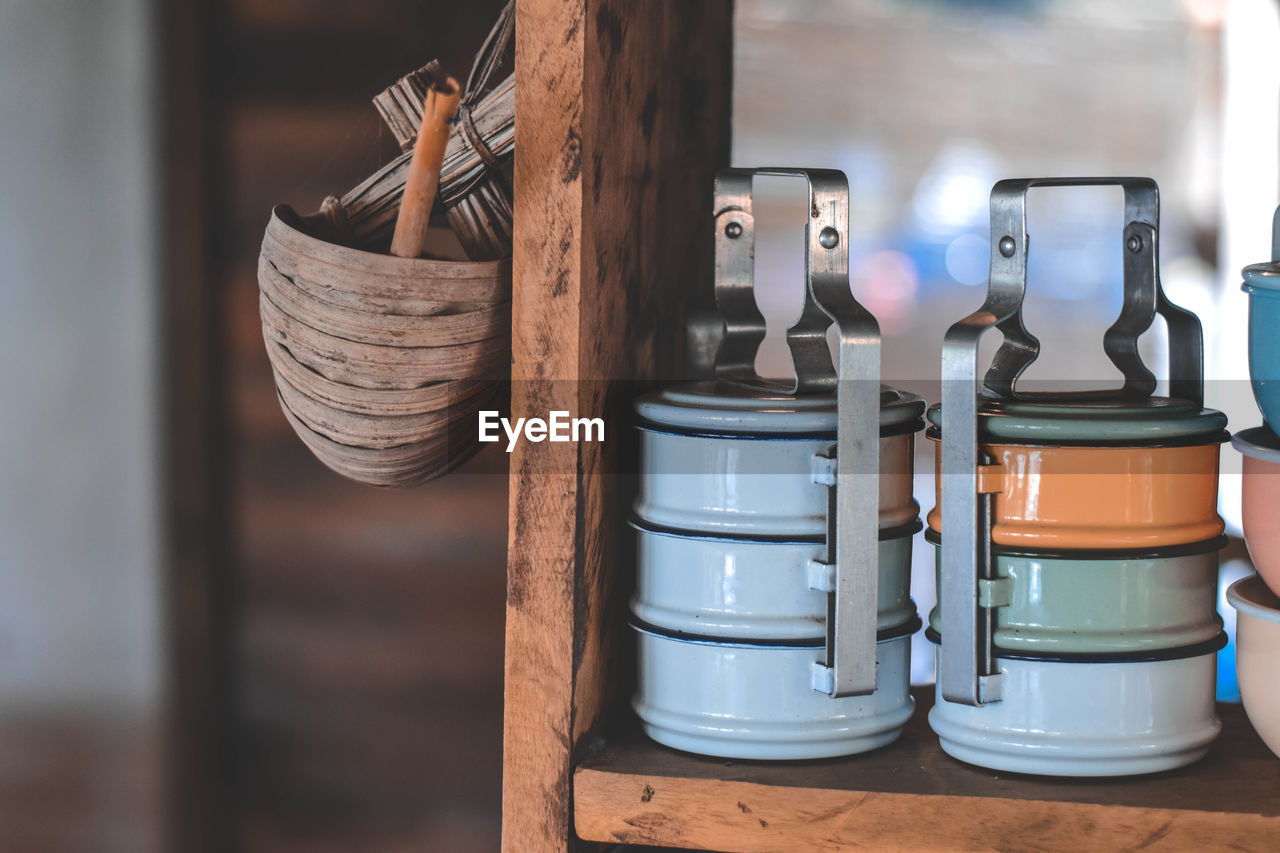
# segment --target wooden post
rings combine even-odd
[[[678,378],[683,351],[685,309],[698,293],[711,293],[711,178],[729,156],[732,6],[730,1],[517,0],[517,65],[512,417],[545,417],[553,409],[607,420],[605,443],[520,443],[511,457],[505,687],[503,850],[534,853],[580,849],[572,830],[571,778],[574,759],[605,711],[631,686],[618,674],[630,672],[624,606],[634,546],[624,527],[633,481],[622,476],[632,444],[624,425],[638,381]]]

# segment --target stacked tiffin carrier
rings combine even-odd
[[[914,710],[908,686],[911,636],[921,624],[910,594],[911,543],[920,526],[912,485],[914,434],[922,427],[923,399],[880,384],[879,327],[852,297],[848,273],[848,182],[834,170],[759,170],[807,178],[810,187],[804,310],[787,336],[796,372],[792,383],[762,380],[753,365],[765,328],[753,297],[754,222],[752,212],[752,170],[732,169],[717,176],[715,201],[716,297],[726,328],[715,361],[718,380],[671,386],[637,400],[641,468],[632,524],[638,533],[637,585],[631,608],[638,649],[638,684],[632,703],[649,737],[685,751],[731,758],[797,760],[863,753],[895,741]],[[835,369],[824,333],[833,324],[840,333],[839,373]]]
[[[1221,728],[1215,713],[1216,655],[1226,640],[1216,608],[1217,552],[1226,542],[1217,508],[1218,463],[1227,417],[1203,406],[1202,335],[1198,318],[1165,299],[1157,276],[1158,200],[1155,182],[1143,178],[1002,180],[991,191],[991,274],[986,305],[949,329],[944,343],[942,403],[928,414],[938,446],[938,497],[926,537],[938,547],[939,606],[931,615],[929,637],[939,644],[937,701],[929,719],[946,752],[966,762],[1002,771],[1065,776],[1114,776],[1156,772],[1188,764],[1204,756]],[[1125,190],[1124,309],[1104,339],[1104,349],[1125,378],[1123,389],[1023,392],[1016,381],[1037,357],[1039,344],[1022,323],[1027,264],[1026,195],[1033,186],[1116,184]],[[1169,397],[1154,396],[1156,377],[1140,360],[1137,343],[1159,314],[1169,331]],[[979,338],[998,327],[1004,338],[984,377],[978,371]]]

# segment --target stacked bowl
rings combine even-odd
[[[939,605],[930,616],[929,638],[939,643],[937,701],[928,718],[946,752],[966,762],[1002,771],[1065,776],[1117,776],[1154,772],[1181,766],[1202,757],[1221,728],[1215,713],[1216,653],[1226,641],[1216,609],[1217,552],[1226,542],[1216,509],[1220,444],[1227,439],[1224,414],[1203,407],[1202,338],[1198,319],[1167,301],[1159,285],[1157,265],[1158,197],[1154,182],[1143,178],[1002,180],[991,191],[992,259],[987,303],[950,328],[944,341],[942,403],[927,413],[938,452],[937,501],[926,537],[937,547]],[[1023,324],[1027,253],[1025,202],[1030,187],[1117,183],[1126,193],[1124,309],[1104,339],[1104,350],[1125,376],[1124,388],[1110,391],[1021,392],[1016,381],[1038,356],[1038,343]],[[1170,330],[1170,397],[1152,396],[1157,380],[1139,358],[1137,342],[1159,313]],[[1004,337],[984,377],[977,373],[980,337],[996,327]]]
[[[1273,261],[1247,266],[1243,271],[1243,289],[1249,296],[1249,363],[1253,393],[1264,418],[1264,425],[1240,431],[1232,439],[1233,446],[1243,454],[1242,511],[1245,540],[1259,576],[1242,579],[1228,589],[1228,599],[1237,611],[1237,671],[1242,701],[1253,725],[1273,752],[1280,756],[1280,682],[1276,678],[1276,662],[1280,657],[1280,602],[1274,593],[1280,589],[1280,464],[1280,441],[1272,425],[1280,423],[1280,338],[1276,331],[1280,326],[1280,208],[1273,219]]]

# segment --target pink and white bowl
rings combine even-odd
[[[1280,681],[1277,677],[1277,663],[1280,659],[1280,600],[1267,586],[1259,576],[1250,576],[1233,583],[1227,592],[1227,599],[1237,611],[1236,666],[1243,704],[1250,721],[1264,742],[1276,755],[1280,757]]]

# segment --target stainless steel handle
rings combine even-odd
[[[950,327],[944,339],[942,359],[942,561],[940,597],[946,633],[940,651],[940,689],[945,700],[977,706],[1000,699],[1001,677],[994,657],[992,609],[979,601],[982,584],[995,578],[990,536],[993,497],[979,494],[977,468],[981,462],[978,438],[978,348],[981,337],[994,326],[1005,336],[983,380],[986,389],[1005,398],[1144,397],[1152,395],[1157,381],[1138,355],[1137,341],[1159,313],[1166,319],[1169,336],[1170,395],[1203,403],[1202,329],[1195,315],[1167,301],[1158,276],[1158,187],[1151,178],[1044,178],[1003,180],[991,192],[991,262],[987,298],[982,308]],[[1124,299],[1120,316],[1104,335],[1104,350],[1126,379],[1119,391],[1063,395],[1018,394],[1015,382],[1039,354],[1039,341],[1026,329],[1022,315],[1029,239],[1026,230],[1026,194],[1030,188],[1117,184],[1125,193],[1124,262]]]
[[[834,447],[815,459],[815,480],[830,487],[825,554],[811,566],[812,586],[829,594],[825,660],[814,663],[814,688],[837,697],[874,692],[878,575],[880,340],[878,322],[853,298],[848,275],[849,194],[846,176],[838,170],[771,168],[729,169],[717,174],[715,193],[716,299],[725,320],[725,331],[716,360],[718,378],[759,382],[754,366],[756,352],[764,336],[764,321],[754,301],[754,225],[751,194],[753,176],[762,174],[805,178],[808,184],[810,215],[806,223],[805,301],[799,320],[787,330],[787,341],[796,373],[792,393],[836,393],[838,438]],[[834,321],[839,335],[838,364],[833,366],[825,333]]]
[[[1098,186],[1121,186],[1125,199],[1123,302],[1121,314],[1104,336],[1104,351],[1126,379],[1120,390],[1083,392],[1092,398],[1149,396],[1155,390],[1156,379],[1138,354],[1138,340],[1150,327],[1157,313],[1165,317],[1169,334],[1170,395],[1203,404],[1202,330],[1195,315],[1168,301],[1160,283],[1158,265],[1159,194],[1157,184],[1150,178],[1119,177],[1115,178],[1043,178],[1003,180],[994,185],[991,195],[991,270],[988,296],[1000,292],[1003,305],[1012,305],[1012,313],[996,321],[1005,338],[985,376],[984,385],[999,396],[1026,399],[1082,396],[1018,393],[1017,380],[1036,359],[1040,343],[1023,325],[1022,306],[1026,285],[1026,257],[1029,239],[1026,233],[1026,194],[1032,187]]]
[[[843,173],[828,169],[768,168],[720,170],[715,179],[715,300],[726,324],[716,357],[716,378],[729,380],[763,382],[755,370],[755,358],[766,333],[765,321],[753,298],[755,229],[752,207],[752,184],[756,174],[807,178],[812,218],[806,225],[806,256],[804,301],[800,317],[785,333],[795,377],[791,392],[797,394],[830,392],[836,388],[836,376],[825,334],[834,319],[815,301],[813,279],[838,278],[848,289],[848,188]],[[813,244],[816,234],[834,234],[836,252]],[[834,184],[830,175],[840,178]]]
[[[715,358],[715,375],[720,379],[747,381],[758,379],[754,363],[759,347],[766,335],[766,322],[756,304],[753,291],[755,230],[752,208],[752,174],[749,170],[725,169],[716,175],[714,187],[715,260],[714,267],[714,297],[724,325]]]
[[[1273,217],[1272,254],[1272,262],[1280,262],[1280,206],[1278,206]]]

